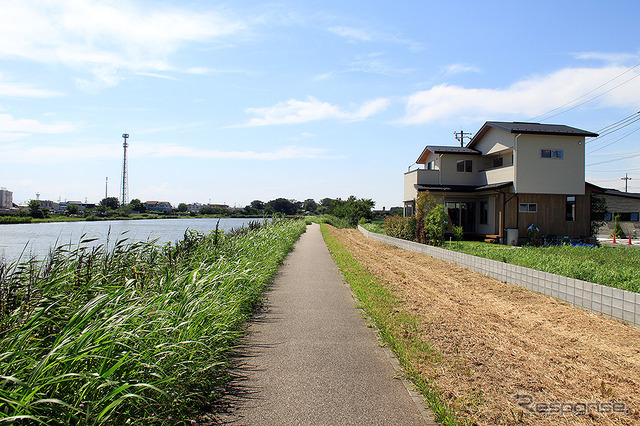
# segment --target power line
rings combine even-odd
[[[625,84],[638,77],[640,77],[640,74],[638,74],[633,77],[618,85],[594,97],[565,110],[556,114],[547,117],[547,119],[555,117],[559,115],[577,108],[598,98],[612,91]]]
[[[606,173],[618,173],[618,170],[592,170],[594,169],[588,170],[586,169],[585,171],[589,172]],[[640,170],[640,168],[630,168],[624,170],[631,171],[635,171]]]
[[[531,121],[536,120],[558,110],[570,105],[596,91],[621,77],[625,74],[631,71],[640,66],[640,62],[634,66],[628,69],[619,75],[601,85],[590,91],[571,101],[549,111],[541,115],[532,118]],[[586,101],[576,105],[566,110],[550,116],[545,118],[547,119],[551,118],[569,111],[585,104],[592,101],[605,94],[625,84],[639,76],[640,74],[638,74],[626,81],[601,94],[594,97]]]
[[[591,154],[605,148],[610,146],[624,139],[634,133],[638,131],[640,131],[640,128],[638,128],[613,141],[589,152],[588,154]]]
[[[638,112],[624,119],[605,127],[606,130],[599,130],[596,132],[599,136],[589,140],[585,143],[591,143],[600,140],[613,133],[640,121],[640,112]]]
[[[638,111],[620,120],[619,121],[606,126],[603,128],[596,131],[596,133],[600,134],[605,132],[606,131],[610,128],[618,125],[630,119],[631,119],[637,115],[640,114],[640,111]]]
[[[621,161],[626,159],[638,157],[640,156],[640,153],[637,153],[623,157],[615,159],[607,160],[595,163],[587,164],[586,167],[588,167],[603,164],[617,161]]]

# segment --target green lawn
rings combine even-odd
[[[491,259],[582,280],[640,293],[640,251],[623,247],[599,247],[595,248],[566,245],[562,246],[540,247],[520,247],[514,248],[500,245],[478,242],[463,242],[454,244],[445,243],[445,248],[477,256]]]

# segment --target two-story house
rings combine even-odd
[[[520,237],[525,236],[528,227],[534,223],[544,235],[568,236],[576,238],[589,236],[591,187],[585,186],[585,137],[597,137],[598,134],[562,125],[516,122],[486,122],[465,147],[439,146],[427,145],[415,163],[424,167],[404,173],[404,202],[405,216],[414,215],[415,199],[420,192],[427,191],[444,204],[453,225],[462,226],[466,234],[497,235],[506,243],[507,229],[517,229]]]
[[[147,201],[143,203],[146,207],[148,212],[156,212],[171,213],[172,209],[170,202],[164,201]]]

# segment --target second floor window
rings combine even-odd
[[[561,150],[541,149],[541,158],[546,158],[563,159],[563,151]]]
[[[435,170],[435,161],[431,161],[427,163],[427,169],[430,170]]]
[[[493,159],[492,163],[493,167],[502,167],[503,165],[503,157],[497,157]]]
[[[457,172],[461,172],[470,173],[472,172],[472,160],[460,160],[458,161],[457,162]]]

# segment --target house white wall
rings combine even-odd
[[[489,128],[482,138],[473,146],[473,148],[479,150],[485,155],[495,154],[513,148],[514,144],[515,135],[500,129],[493,128]]]
[[[481,185],[486,184],[486,176],[478,171],[487,167],[480,155],[469,155],[447,154],[442,156],[440,164],[441,180],[442,183],[448,185]],[[472,172],[470,173],[457,171],[457,161],[472,160]]]
[[[514,188],[517,193],[583,195],[585,191],[585,148],[584,137],[568,136],[548,136],[521,134],[515,143],[515,171]],[[541,158],[542,149],[563,150],[563,158]]]

